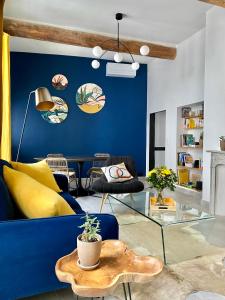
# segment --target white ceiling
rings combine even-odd
[[[114,14],[118,12],[126,13],[127,17],[122,21],[121,28],[121,36],[136,39],[157,42],[161,42],[167,44],[178,44],[205,26],[205,13],[211,6],[197,0],[16,0],[6,0],[5,5],[4,16],[14,18],[35,22],[51,24],[56,26],[60,26],[79,29],[79,30],[103,33],[111,35],[116,33],[116,24],[114,20]]]

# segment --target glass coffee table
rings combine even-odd
[[[201,199],[198,199],[198,193],[196,197],[190,196],[190,193],[183,193],[178,191],[174,192],[167,192],[165,197],[171,197],[174,201],[174,207],[169,206],[168,208],[163,207],[159,208],[151,204],[150,198],[154,196],[154,192],[150,189],[145,190],[145,191],[138,193],[122,195],[111,195],[111,197],[115,199],[129,208],[140,214],[156,224],[160,227],[162,244],[163,255],[164,263],[167,264],[166,250],[165,235],[165,230],[173,226],[191,223],[197,223],[208,220],[215,219],[214,215],[213,215],[206,211],[208,210],[203,208]]]

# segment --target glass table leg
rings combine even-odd
[[[163,255],[164,263],[166,266],[167,262],[166,260],[165,245],[164,236],[163,225],[161,228],[161,233],[162,241]]]
[[[128,288],[129,300],[132,300],[131,294],[131,290],[129,282],[127,284]]]
[[[129,300],[127,298],[126,288],[125,283],[121,284],[123,285],[123,288],[125,300]]]
[[[124,282],[123,284],[123,288],[125,300],[131,300],[132,300],[131,291],[130,285],[131,284],[127,283],[127,290],[126,289],[126,285]],[[127,292],[128,290],[128,295],[127,297]],[[129,299],[128,298],[129,295]]]

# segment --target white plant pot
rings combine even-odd
[[[98,240],[94,242],[85,242],[80,240],[80,236],[81,236],[80,234],[77,238],[77,247],[79,262],[80,265],[84,267],[89,267],[97,265],[99,261],[101,250],[102,238],[100,235],[96,235]]]

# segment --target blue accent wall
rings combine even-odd
[[[33,162],[33,158],[39,156],[45,156],[49,153],[62,153],[65,155],[92,155],[97,152],[105,152],[114,155],[131,155],[135,160],[139,175],[145,174],[146,147],[146,123],[147,101],[147,65],[141,65],[136,77],[132,79],[126,78],[105,77],[105,61],[101,61],[101,67],[97,70],[92,69],[91,64],[91,59],[86,58],[56,55],[27,53],[11,52],[11,86],[12,108],[12,134],[13,158],[15,159],[23,119],[28,96],[30,92],[38,87],[43,86],[48,88],[52,96],[59,96],[67,102],[69,109],[68,117],[62,124],[50,124],[42,119],[40,112],[35,110],[35,103],[33,94],[28,115],[20,157],[20,161]],[[97,114],[87,114],[81,111],[77,106],[75,100],[76,92],[79,86],[88,82],[95,83],[101,87],[106,97],[106,103],[103,109]],[[51,80],[54,75],[59,73],[63,74],[67,77],[69,84],[65,90],[61,91],[55,90],[51,84]]]

